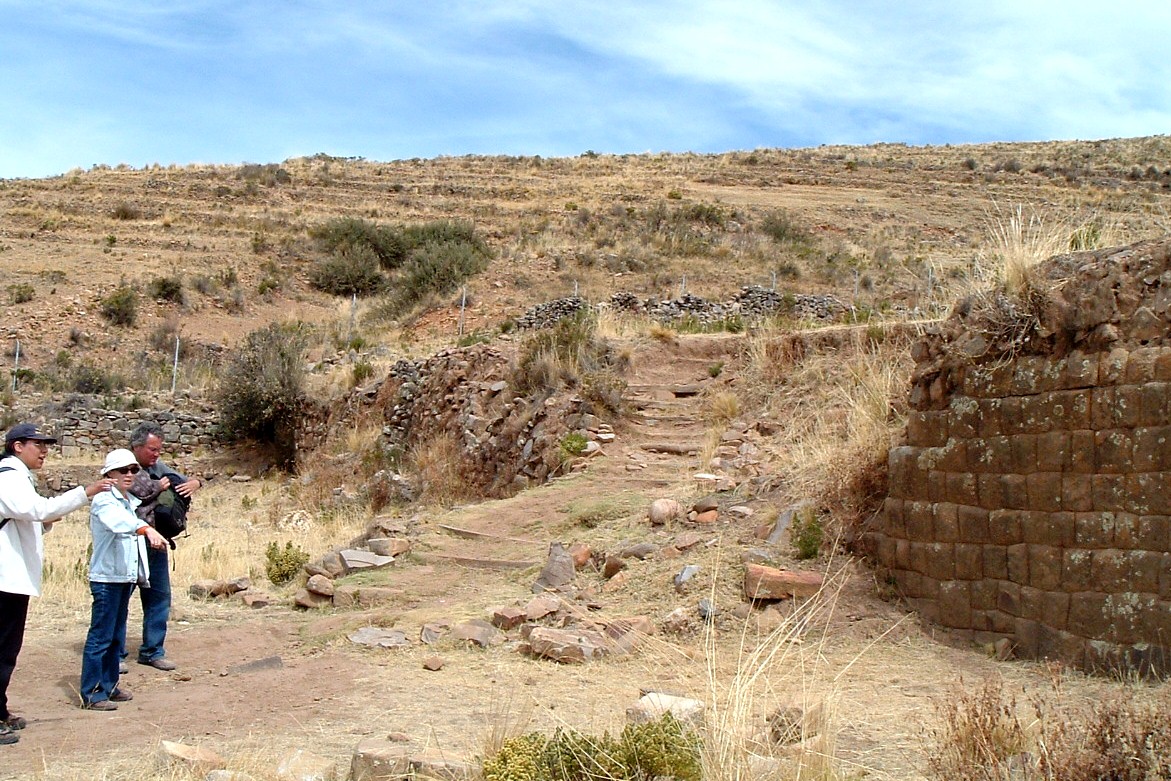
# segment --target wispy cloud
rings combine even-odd
[[[1007,2],[910,3],[770,0],[646,0],[637,4],[506,0],[490,3],[455,0],[427,5],[375,2],[179,0],[171,3],[101,0],[42,2],[0,0],[0,107],[0,176],[45,175],[99,162],[265,161],[320,151],[380,158],[480,153],[563,155],[585,151],[696,150],[886,141],[929,143],[1156,134],[1171,128],[1171,75],[1160,32],[1171,30],[1171,11],[1161,2],[1126,2],[1105,12],[1099,3]]]

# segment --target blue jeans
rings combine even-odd
[[[93,599],[91,611],[91,622],[84,647],[80,690],[83,701],[87,704],[109,699],[117,686],[119,675],[120,651],[124,644],[129,602],[134,583],[103,583],[90,581],[90,588]]]
[[[168,548],[159,550],[147,547],[147,556],[150,572],[150,588],[140,588],[140,595],[143,612],[142,643],[138,651],[138,662],[148,662],[165,656],[164,646],[171,603],[171,587],[169,573]]]

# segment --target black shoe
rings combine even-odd
[[[0,745],[13,744],[18,742],[20,738],[18,734],[6,726],[0,726]]]
[[[6,727],[11,730],[24,730],[27,726],[27,720],[23,717],[9,714],[9,717],[2,722],[0,722],[0,726]]]

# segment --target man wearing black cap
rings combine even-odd
[[[57,440],[40,432],[34,424],[21,423],[6,432],[3,456],[0,460],[0,745],[15,743],[20,739],[15,731],[26,727],[26,720],[8,711],[7,690],[22,644],[30,596],[40,596],[43,553],[42,534],[49,529],[54,521],[83,506],[94,496],[109,487],[111,480],[104,478],[86,487],[79,486],[57,497],[45,498],[37,493],[32,472],[42,467],[50,444]]]

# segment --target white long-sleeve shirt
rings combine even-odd
[[[0,472],[0,519],[11,519],[0,531],[0,591],[13,594],[40,596],[43,556],[43,522],[55,520],[85,505],[88,501],[84,487],[79,486],[57,497],[47,498],[37,494],[31,471],[19,458],[10,456],[0,459],[0,467],[11,467],[11,471]]]

